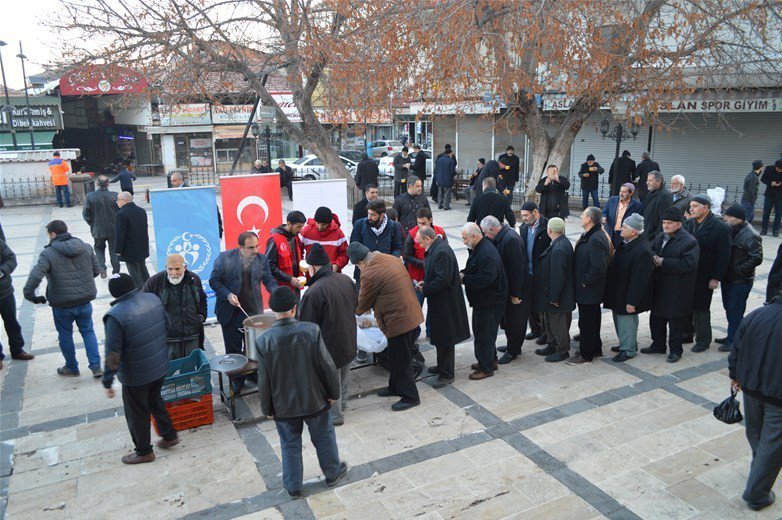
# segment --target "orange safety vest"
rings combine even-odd
[[[70,169],[67,162],[58,157],[54,157],[48,164],[52,179],[53,186],[64,186],[68,184],[68,173]]]

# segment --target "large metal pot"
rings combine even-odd
[[[261,315],[255,315],[243,321],[243,326],[245,338],[246,357],[250,360],[258,362],[258,355],[255,346],[255,340],[262,332],[270,327],[276,320],[276,316],[271,312],[267,312]]]

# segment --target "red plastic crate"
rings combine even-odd
[[[212,424],[214,421],[212,398],[211,392],[198,397],[194,397],[170,403],[165,404],[171,418],[175,430],[180,431],[205,425]],[[158,427],[153,416],[152,423],[156,433],[160,434]]]

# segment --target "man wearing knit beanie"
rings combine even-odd
[[[178,444],[179,440],[161,395],[161,389],[168,370],[169,350],[166,342],[167,316],[161,300],[154,294],[137,292],[133,279],[128,275],[123,273],[112,276],[108,283],[110,294],[116,298],[103,319],[105,327],[105,368],[102,382],[108,397],[113,398],[116,394],[112,387],[115,374],[122,384],[122,396],[126,420],[135,447],[135,451],[121,458],[124,464],[135,464],[153,462],[155,457],[150,438],[150,414],[154,417],[162,438],[157,444],[159,448],[168,449]]]
[[[719,351],[724,352],[729,352],[739,325],[743,318],[748,297],[753,285],[756,267],[761,264],[763,258],[762,239],[752,226],[746,221],[747,215],[744,205],[735,203],[725,210],[725,220],[731,230],[731,256],[726,276],[721,285],[722,299],[728,324],[727,337],[715,339],[720,344]]]
[[[705,194],[697,194],[691,202],[689,212],[692,217],[685,222],[684,229],[697,239],[700,251],[694,291],[693,319],[685,329],[685,337],[694,336],[695,344],[692,348],[692,352],[702,352],[710,348],[712,337],[710,310],[713,293],[726,276],[731,256],[731,232],[729,226],[711,211],[711,198]]]

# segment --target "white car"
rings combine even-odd
[[[299,178],[299,180],[322,180],[331,178],[327,171],[325,166],[319,157],[313,154],[309,154],[298,159],[289,165],[294,172],[294,176]],[[344,157],[339,156],[349,171],[351,175],[355,175],[357,163]]]
[[[403,146],[400,140],[381,140],[377,141],[371,142],[369,146],[371,157],[382,157],[394,155],[401,152]]]
[[[393,178],[394,174],[393,160],[396,153],[392,156],[381,157],[379,164],[379,171],[381,176]],[[427,178],[431,178],[433,171],[433,162],[432,155],[430,150],[422,150],[420,151],[426,153],[428,157],[426,163]],[[412,163],[416,155],[412,153],[410,155],[410,162]]]

